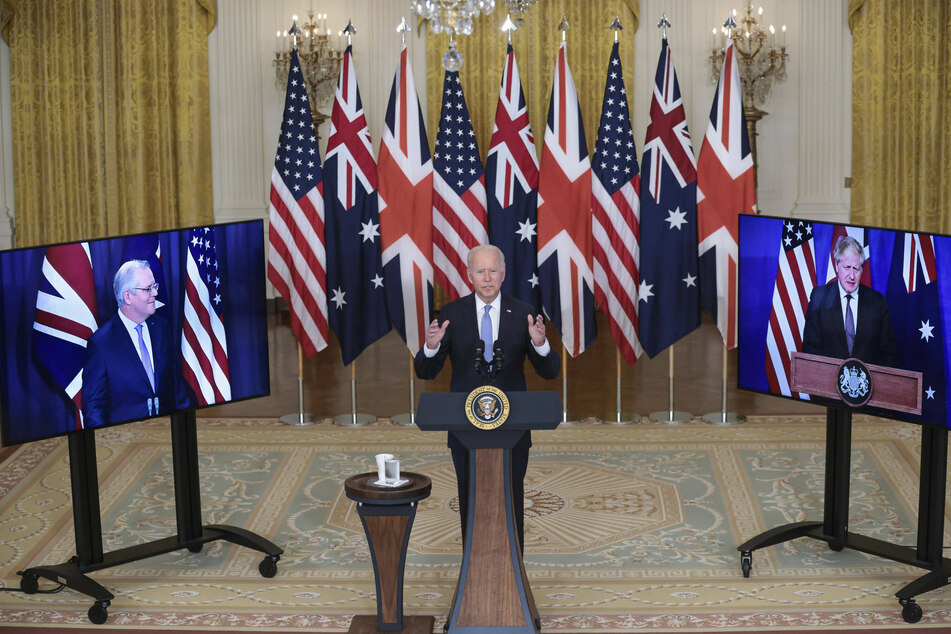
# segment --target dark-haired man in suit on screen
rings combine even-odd
[[[532,315],[532,305],[499,292],[505,276],[505,265],[503,253],[494,245],[478,245],[468,253],[468,279],[476,289],[473,293],[449,303],[441,309],[439,318],[432,321],[426,330],[426,342],[416,354],[414,364],[416,375],[422,379],[434,379],[449,357],[452,367],[450,390],[456,392],[468,392],[482,385],[491,385],[505,391],[523,391],[527,388],[523,362],[527,356],[540,377],[547,379],[557,378],[560,369],[560,359],[546,338],[544,321],[542,315]],[[513,507],[520,546],[524,549],[524,483],[531,440],[530,432],[526,432],[512,450],[512,473]],[[448,440],[456,473],[463,535],[466,529],[468,502],[468,452],[451,431]],[[474,352],[481,341],[484,346],[485,361],[492,361],[494,348],[499,345],[502,352],[502,363],[495,375],[488,379],[478,372],[473,361]]]
[[[85,427],[89,428],[163,414],[188,407],[187,389],[174,366],[179,355],[175,353],[169,327],[165,320],[155,315],[155,298],[159,289],[147,261],[130,260],[121,265],[114,278],[113,288],[118,305],[118,312],[94,333],[88,341],[83,372],[82,401]]]
[[[833,252],[837,279],[825,285],[814,289],[808,305],[803,333],[802,352],[843,359],[853,357],[870,364],[895,367],[898,363],[893,329],[886,300],[882,294],[860,283],[865,261],[864,250],[857,240],[849,236],[841,236],[837,242]]]

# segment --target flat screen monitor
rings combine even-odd
[[[951,337],[945,337],[945,325],[951,325],[951,238],[941,235],[777,217],[744,215],[739,216],[738,379],[739,388],[825,405],[831,404],[821,396],[792,389],[790,365],[794,352],[839,359],[856,358],[866,364],[895,369],[894,376],[920,379],[920,387],[911,395],[920,401],[920,413],[859,403],[858,411],[912,422],[948,425],[948,362],[951,357]],[[836,378],[844,393],[860,392],[866,371],[853,367]],[[878,381],[876,397],[888,397],[891,383]],[[836,244],[842,245],[836,258]]]
[[[0,431],[4,447],[81,430],[95,428],[268,395],[269,386],[263,221],[259,220],[4,251],[0,253]]]

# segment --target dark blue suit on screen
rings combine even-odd
[[[169,413],[189,406],[187,390],[172,362],[181,358],[175,351],[167,321],[154,315],[146,319],[152,348],[152,359],[156,387],[153,391],[138,352],[121,318],[116,314],[93,334],[88,342],[86,358],[83,370],[83,385],[82,402],[86,428],[96,427]],[[158,401],[156,409],[155,397]]]

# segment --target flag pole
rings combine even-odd
[[[621,382],[621,355],[620,348],[616,346],[616,411],[612,414],[608,414],[603,417],[604,422],[608,424],[615,424],[619,425],[640,422],[640,416],[636,414],[623,414],[622,409]]]
[[[288,414],[280,417],[280,422],[287,425],[298,426],[303,426],[312,424],[314,423],[311,413],[304,413],[303,398],[303,356],[302,349],[299,340],[297,344],[298,360],[298,396],[299,406],[298,413],[294,414]]]
[[[395,424],[408,426],[415,424],[415,388],[413,362],[413,354],[410,355],[409,376],[408,384],[409,386],[409,395],[410,409],[409,413],[396,415],[390,419]]]
[[[681,411],[674,411],[674,345],[670,345],[669,350],[668,385],[668,409],[665,411],[660,411],[650,414],[651,421],[673,424],[686,422],[694,418],[690,413]]]
[[[722,371],[722,398],[721,411],[710,413],[703,415],[702,420],[707,423],[719,425],[731,425],[745,421],[745,416],[734,413],[727,412],[727,360],[728,352],[725,342],[723,346]]]
[[[334,417],[333,422],[336,426],[353,427],[363,426],[377,422],[377,418],[369,414],[358,414],[356,407],[355,372],[355,368],[356,358],[350,364],[351,375],[350,378],[350,388],[351,410],[350,414],[344,414]]]

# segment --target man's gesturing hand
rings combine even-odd
[[[450,322],[447,320],[440,326],[437,319],[434,319],[428,326],[426,332],[426,344],[429,349],[434,350],[438,347],[443,337]]]

